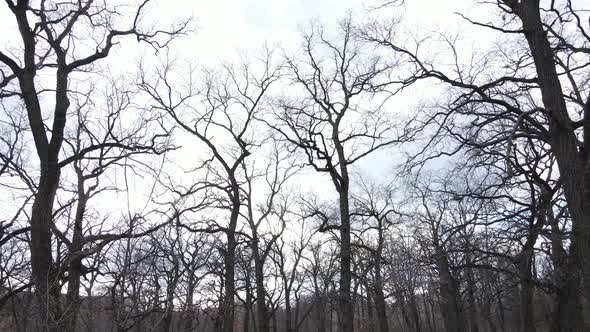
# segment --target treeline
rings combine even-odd
[[[195,28],[192,20],[176,22],[166,29],[155,24],[149,0],[132,6],[93,1],[46,1],[6,0],[3,10],[15,25],[15,39],[4,42],[0,51],[0,182],[4,204],[0,225],[0,329],[11,331],[334,331],[588,331],[590,285],[590,159],[584,140],[590,133],[590,12],[581,1],[502,0],[479,4],[482,18],[458,15],[473,31],[490,33],[489,44],[482,35],[467,41],[443,32],[417,36],[403,27],[404,2],[392,1],[370,6],[368,19],[345,18],[335,25],[310,24],[293,52],[265,47],[254,54],[210,68],[175,58],[175,44]],[[134,42],[152,54],[118,72],[117,56]],[[385,179],[374,174],[385,167],[390,171]]]

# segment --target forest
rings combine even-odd
[[[584,140],[590,137],[590,2],[586,0],[470,0],[472,10],[443,18],[466,27],[461,31],[423,29],[406,21],[407,5],[448,5],[434,0],[367,0],[361,12],[350,11],[335,21],[318,18],[301,22],[296,40],[277,44],[261,40],[248,51],[237,51],[211,65],[186,55],[209,52],[216,46],[203,43],[187,48],[187,40],[200,33],[199,18],[181,10],[172,1],[42,0],[3,0],[0,9],[0,160],[0,331],[325,332],[440,332],[590,332],[590,152]]]

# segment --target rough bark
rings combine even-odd
[[[253,245],[252,245],[255,269],[256,289],[257,326],[260,332],[270,332],[270,315],[269,315],[266,303],[266,292],[264,284],[264,278],[263,263],[260,254],[258,242],[259,240],[256,235],[253,239]],[[254,228],[252,232],[255,232]]]
[[[477,312],[477,306],[475,297],[475,293],[477,289],[474,278],[473,273],[473,269],[469,267],[466,270],[467,295],[469,316],[470,330],[472,332],[479,332],[479,322]],[[468,264],[472,264],[472,258],[468,253],[467,260]]]
[[[439,275],[439,288],[441,303],[440,301],[441,311],[446,331],[450,331],[465,332],[465,326],[462,317],[459,296],[459,292],[455,278],[453,277],[446,257],[444,253],[439,253],[436,262]]]
[[[71,258],[68,268],[68,287],[66,297],[67,306],[65,309],[65,317],[61,328],[65,331],[72,332],[76,331],[77,324],[80,305],[80,297],[79,293],[80,285],[80,280],[82,273],[82,257],[80,254],[82,247],[83,225],[84,215],[89,197],[85,191],[84,182],[82,174],[78,174],[78,200],[74,222],[72,241],[69,249]]]
[[[222,309],[223,316],[222,319],[222,330],[225,332],[233,332],[234,326],[235,292],[235,269],[234,267],[235,263],[236,241],[235,230],[237,223],[238,213],[233,211],[230,221],[229,232],[226,233],[227,241],[227,246],[224,255],[225,281],[225,292],[223,300]]]
[[[520,331],[527,332],[536,332],[534,317],[534,302],[533,298],[534,292],[534,284],[532,281],[531,270],[532,266],[532,247],[521,253],[520,261],[518,266],[520,281]]]
[[[340,171],[339,184],[337,188],[339,196],[340,228],[340,272],[339,299],[340,331],[345,332],[353,332],[354,314],[353,305],[351,295],[351,286],[352,278],[351,265],[352,261],[351,252],[351,226],[349,202],[349,178],[347,165],[349,163],[345,154],[344,149],[339,136],[339,121],[343,118],[340,116],[333,127],[332,138],[334,142],[340,165]]]
[[[581,302],[582,278],[585,285],[590,285],[590,276],[586,261],[590,254],[590,208],[590,186],[586,185],[588,177],[588,156],[580,156],[576,144],[576,139],[568,113],[561,83],[555,66],[554,55],[541,19],[539,0],[517,1],[506,1],[521,19],[524,31],[524,35],[527,41],[534,61],[543,103],[547,113],[551,136],[549,142],[558,164],[560,177],[567,203],[568,209],[572,219],[572,233],[568,272],[564,277],[568,279],[562,292],[569,297],[560,297],[557,317],[561,331],[582,331],[586,330]]]

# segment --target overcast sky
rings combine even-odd
[[[221,60],[232,60],[239,50],[254,50],[267,43],[272,46],[278,46],[290,49],[297,46],[301,30],[312,20],[318,20],[326,26],[332,26],[350,12],[355,17],[360,19],[377,15],[369,9],[386,0],[220,0],[212,1],[194,0],[153,0],[145,23],[160,26],[192,16],[196,24],[196,30],[175,44],[174,52],[190,59],[197,59],[204,64],[213,64]],[[403,18],[405,26],[414,31],[427,31],[456,32],[460,19],[454,12],[470,13],[476,2],[472,0],[406,0],[404,5],[393,10]],[[0,5],[0,28],[2,32],[3,48],[8,44],[16,47],[20,45],[15,22],[4,1]],[[134,51],[132,43],[125,43],[124,56],[141,56]],[[111,0],[104,0],[110,5],[115,2]],[[120,63],[120,59],[107,59]]]
[[[255,51],[265,44],[290,50],[296,49],[300,42],[301,32],[311,20],[319,21],[329,28],[335,26],[338,21],[350,13],[361,21],[384,11],[370,11],[370,8],[381,1],[375,0],[366,1],[358,0],[220,0],[214,1],[154,0],[144,23],[160,26],[192,16],[196,24],[196,31],[175,42],[173,49],[174,55],[206,65],[213,65],[222,60],[233,61],[240,51]],[[401,16],[406,29],[412,32],[426,34],[433,31],[452,33],[460,31],[464,34],[474,32],[471,30],[459,29],[460,18],[454,12],[470,13],[474,6],[475,0],[407,0],[405,5],[394,9],[391,13]],[[101,63],[106,66],[112,66],[111,71],[115,73],[120,69],[134,71],[133,61],[144,56],[140,53],[147,48],[136,47],[132,41],[115,50],[114,55]],[[3,48],[7,43],[18,49],[20,44],[14,19],[3,1],[0,5],[0,28],[3,33]],[[361,167],[374,175],[387,174],[394,165],[390,153],[380,153],[367,160]],[[418,102],[417,95],[412,95],[412,101]],[[423,92],[422,98],[426,96],[428,92]],[[112,0],[104,0],[110,4]]]
[[[376,14],[368,10],[380,0],[361,1],[363,0],[236,0],[201,1],[169,0],[159,2],[155,10],[158,14],[169,19],[185,17],[189,14],[196,19],[197,29],[195,33],[181,42],[186,53],[208,63],[233,57],[237,50],[245,50],[258,48],[266,42],[272,45],[279,45],[288,49],[297,45],[301,29],[312,20],[318,20],[328,26],[333,25],[350,12],[356,17],[360,18]],[[400,12],[407,26],[428,30],[454,30],[459,20],[454,12],[468,12],[475,2],[471,0],[411,0],[395,11]]]

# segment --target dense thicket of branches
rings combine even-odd
[[[6,0],[2,8],[16,25],[16,39],[0,44],[0,184],[3,198],[0,222],[0,330],[39,331],[373,331],[588,331],[590,327],[590,157],[585,142],[590,134],[590,11],[582,1],[498,0],[479,4],[485,17],[456,16],[477,31],[488,31],[493,40],[488,48],[475,48],[443,31],[423,38],[402,31],[403,1],[390,1],[370,7],[373,20],[357,21],[348,16],[333,27],[311,24],[292,52],[264,48],[254,56],[210,68],[175,60],[175,39],[191,31],[190,19],[163,29],[149,21],[150,1],[116,5],[103,1],[46,1]],[[134,40],[156,53],[125,72],[103,66]],[[389,177],[374,176],[374,160],[389,161]],[[427,88],[440,95],[414,94]],[[408,104],[422,105],[411,110],[399,106]]]

